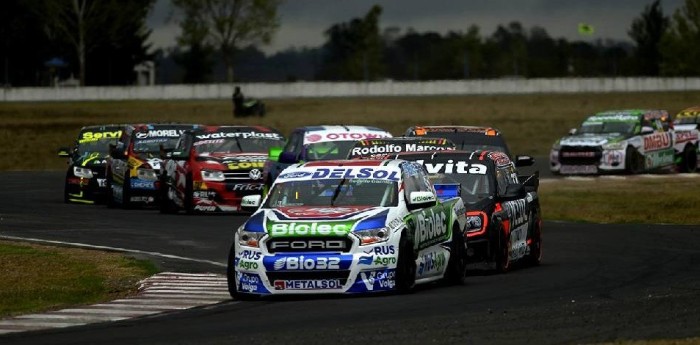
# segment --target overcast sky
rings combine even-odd
[[[271,45],[260,48],[269,54],[292,47],[317,47],[325,41],[323,32],[332,25],[364,16],[375,3],[383,7],[380,23],[382,28],[395,26],[405,30],[411,28],[419,32],[437,32],[460,31],[465,32],[471,24],[480,26],[482,36],[490,36],[499,24],[506,24],[512,21],[519,21],[527,28],[537,25],[545,28],[553,38],[578,39],[577,26],[579,22],[594,25],[595,31],[593,38],[609,38],[621,40],[629,40],[627,33],[633,19],[639,16],[643,10],[653,0],[374,0],[285,0],[279,9],[280,26]],[[179,30],[177,24],[167,21],[171,8],[170,0],[158,0],[147,24],[152,30],[151,41],[156,48],[174,46]],[[683,4],[683,0],[662,0],[664,13],[670,15]]]

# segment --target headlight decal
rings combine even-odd
[[[73,168],[73,172],[74,176],[82,178],[85,178],[89,179],[93,177],[93,173],[91,169],[82,167],[74,166]]]
[[[201,172],[202,180],[207,181],[218,181],[220,182],[225,181],[225,176],[223,172],[222,171],[208,170],[202,170]]]
[[[467,221],[466,228],[466,232],[467,237],[471,237],[476,236],[483,235],[488,227],[488,218],[485,212],[481,211],[467,211],[466,214]]]

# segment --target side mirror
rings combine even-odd
[[[251,212],[255,212],[259,207],[261,203],[262,197],[261,195],[247,195],[242,198],[241,203],[241,209],[242,211]]]
[[[641,134],[650,134],[654,132],[654,129],[650,126],[643,126],[641,130]]]
[[[521,184],[511,184],[506,187],[506,191],[505,192],[501,197],[503,199],[507,200],[511,200],[523,198],[526,196],[526,192],[524,186]]]
[[[532,166],[535,162],[533,157],[526,155],[517,155],[515,158],[515,166],[517,167]]]
[[[577,128],[571,128],[568,132],[569,135],[575,135],[577,132]]]
[[[435,205],[437,199],[435,195],[430,191],[414,191],[409,194],[408,203],[409,208],[412,209],[423,207],[429,207]]]
[[[278,162],[282,163],[287,164],[293,164],[298,162],[297,155],[293,152],[282,152],[279,156]]]
[[[451,184],[434,184],[434,188],[435,188],[438,199],[443,200],[461,196],[461,184],[457,183]]]
[[[59,157],[70,157],[70,149],[66,147],[62,147],[58,149],[58,153],[57,153]]]
[[[282,151],[282,148],[280,147],[271,147],[269,150],[268,155],[268,159],[272,161],[278,161],[280,155]]]

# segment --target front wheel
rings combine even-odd
[[[533,223],[531,227],[530,233],[529,254],[527,260],[532,266],[536,266],[540,265],[542,258],[542,237],[541,220],[536,214],[533,218]]]
[[[167,179],[164,174],[160,182],[160,198],[159,209],[160,213],[165,214],[172,214],[178,212],[174,204],[168,195],[169,193],[170,187],[167,183]]]
[[[505,273],[509,271],[511,266],[511,262],[510,255],[511,250],[510,233],[506,234],[501,223],[499,222],[495,229],[498,233],[496,234],[498,239],[497,243],[496,256],[496,271],[500,273]]]
[[[460,285],[464,284],[467,266],[466,262],[467,260],[466,256],[465,239],[462,233],[456,225],[453,228],[452,240],[450,244],[450,255],[445,275],[446,282],[455,285]]]
[[[193,189],[193,184],[192,177],[191,175],[187,175],[186,180],[186,186],[183,201],[184,208],[186,213],[189,214],[193,214],[194,212]]]
[[[396,288],[399,293],[407,293],[411,291],[415,285],[416,267],[415,256],[412,243],[407,240],[405,232],[400,239],[399,248],[396,271]]]
[[[226,272],[228,289],[230,295],[232,299],[239,300],[253,300],[258,296],[251,294],[241,292],[237,290],[237,274],[235,268],[235,249],[235,243],[231,245],[229,253]]]
[[[635,148],[629,145],[626,150],[625,159],[625,166],[627,173],[632,174],[638,174],[644,170],[644,165],[643,158]]]

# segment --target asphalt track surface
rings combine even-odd
[[[157,316],[56,330],[37,331],[0,336],[0,344],[219,344],[243,343],[256,344],[425,344],[429,343],[482,344],[557,344],[590,343],[627,339],[676,339],[700,336],[700,226],[578,224],[544,221],[544,263],[538,267],[521,267],[503,275],[490,274],[486,271],[472,271],[464,286],[426,286],[408,295],[387,295],[360,297],[277,298],[250,302],[230,301],[211,306]],[[67,205],[62,202],[63,172],[5,172],[0,174],[0,235],[84,243],[168,254],[201,260],[197,262],[146,255],[167,271],[224,273],[222,266],[206,262],[225,263],[233,231],[246,218],[239,216],[160,215],[156,210],[121,210],[89,205]]]

